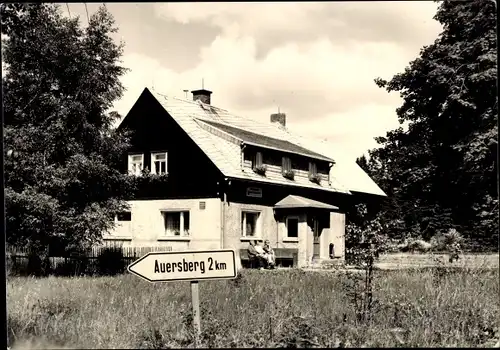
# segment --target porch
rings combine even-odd
[[[274,205],[274,209],[275,217],[280,227],[282,242],[289,243],[295,242],[297,253],[296,267],[316,266],[324,262],[335,260],[341,260],[344,256],[345,215],[339,212],[339,207],[307,198],[295,195],[289,195]]]

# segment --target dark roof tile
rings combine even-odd
[[[311,151],[305,148],[292,143],[288,141],[281,140],[261,135],[228,125],[206,120],[202,121],[225,132],[230,134],[235,137],[248,144],[253,144],[265,148],[275,149],[290,153],[303,155],[312,158],[330,162],[333,162],[333,160],[320,154]]]

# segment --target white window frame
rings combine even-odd
[[[291,158],[286,156],[283,156],[282,159],[282,172],[292,171],[292,165]]]
[[[257,210],[242,210],[241,213],[241,218],[240,222],[242,223],[242,228],[241,237],[246,238],[256,239],[260,239],[262,230],[261,229],[262,216],[262,212]],[[252,235],[247,235],[246,228],[247,228],[246,221],[246,215],[247,213],[252,214],[257,214],[257,221],[255,225],[255,233],[252,237]]]
[[[298,216],[287,216],[286,221],[286,238],[294,239],[298,239],[299,237],[299,226],[300,220]],[[292,219],[297,220],[297,237],[293,237],[289,236],[289,229],[288,231],[289,224],[289,220]]]
[[[140,176],[144,167],[144,154],[140,153],[130,153],[128,156],[128,170],[129,174],[137,176]],[[140,164],[140,168],[138,171],[136,167],[136,169],[134,172],[133,167],[134,164]],[[138,157],[136,156],[141,156],[141,158],[140,162],[138,161],[133,161],[133,157]]]
[[[190,210],[185,210],[179,209],[181,210],[163,210],[161,211],[163,219],[164,232],[164,236],[167,237],[190,237],[191,222],[191,215]],[[168,231],[168,230],[166,226],[167,215],[172,215],[175,214],[179,214],[179,235],[175,235],[175,231],[173,232]],[[185,218],[184,215],[186,212],[189,213],[189,228],[187,231],[185,228],[185,221],[184,223]]]
[[[314,176],[318,174],[317,167],[317,163],[313,162],[309,162],[309,174],[310,176]]]
[[[153,152],[155,153],[151,153],[151,169],[153,174],[161,175],[160,174],[157,168],[156,170],[156,165],[155,163],[156,161],[165,162],[165,173],[163,174],[168,174],[168,156],[167,152]],[[162,160],[158,160],[154,159],[159,155],[164,155],[166,159]]]

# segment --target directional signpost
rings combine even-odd
[[[190,251],[168,252],[150,252],[132,263],[128,267],[128,271],[152,283],[159,282],[191,281],[191,288],[193,315],[193,324],[196,336],[195,342],[198,343],[198,337],[201,331],[199,304],[199,297],[198,280],[231,279],[236,277],[237,273],[235,259],[235,254],[233,250],[215,250],[211,251]]]

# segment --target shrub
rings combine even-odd
[[[49,275],[51,272],[51,267],[49,255],[42,252],[38,252],[34,250],[29,252],[28,257],[27,274],[39,277]]]
[[[102,275],[116,275],[124,272],[124,258],[122,249],[118,247],[110,247],[108,248],[104,248],[100,253],[98,257],[98,272]]]

